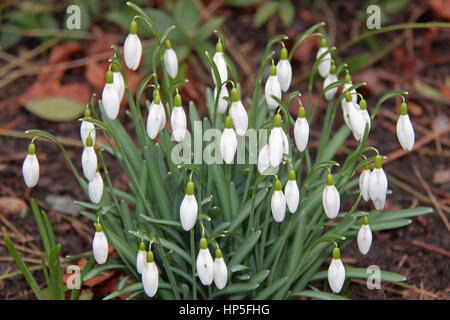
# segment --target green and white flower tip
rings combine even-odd
[[[197,272],[201,282],[203,285],[207,286],[211,284],[214,278],[214,266],[213,259],[208,248],[207,242],[206,238],[202,237],[200,241],[200,249],[199,253],[197,257],[196,264]]]
[[[177,75],[178,71],[178,61],[176,53],[172,47],[171,44],[170,40],[166,40],[165,45],[166,45],[166,49],[164,52],[164,59],[165,65],[167,72],[172,79],[175,79]]]
[[[236,153],[237,147],[237,138],[235,132],[233,128],[233,121],[230,115],[226,117],[225,123],[225,127],[221,136],[220,141],[220,147],[221,155],[225,163],[230,164],[233,162]]]
[[[269,138],[269,156],[270,164],[273,168],[279,166],[283,158],[283,155],[285,148],[284,144],[285,142],[283,135],[283,130],[281,127],[281,123],[282,119],[280,114],[277,113],[274,118],[274,127],[271,131]]]
[[[100,222],[96,223],[96,231],[93,240],[93,246],[92,244],[93,251],[93,255],[96,262],[100,265],[105,263],[107,259],[108,255],[108,244],[106,236],[103,230],[103,228]]]
[[[364,169],[361,174],[359,180],[359,185],[361,194],[364,201],[368,201],[370,200],[369,189],[369,184],[371,172],[370,168],[370,164],[364,165]]]
[[[224,97],[229,97],[229,94],[227,89],[225,85],[221,88],[217,106],[217,112],[221,114],[223,114],[226,112],[228,105],[228,101],[225,100]],[[217,95],[217,87],[215,87],[214,90],[214,100],[216,99]]]
[[[185,112],[182,106],[182,100],[180,94],[177,93],[174,98],[174,108],[173,108],[170,120],[171,120],[172,134],[172,140],[179,142],[183,141],[185,138],[187,127],[187,121]]]
[[[98,164],[97,159],[96,153],[93,145],[93,141],[91,137],[89,135],[86,139],[86,145],[83,150],[82,155],[81,163],[82,165],[83,173],[87,180],[90,181],[94,179],[96,174]]]
[[[375,158],[375,167],[370,175],[369,184],[369,192],[370,198],[374,205],[377,210],[383,210],[385,204],[388,182],[386,175],[382,167],[382,158],[379,154]]]
[[[333,60],[332,60],[329,74],[324,78],[323,86],[323,90],[330,85],[335,82],[339,80],[336,74],[336,67]],[[334,97],[337,91],[338,87],[334,87],[325,91],[324,95],[327,101],[331,101]]]
[[[285,196],[282,191],[282,189],[281,182],[277,179],[275,183],[275,189],[272,195],[271,200],[271,207],[272,215],[275,221],[277,222],[281,222],[284,220],[286,208],[286,200]]]
[[[407,106],[406,102],[402,102],[401,107],[401,113],[397,122],[396,130],[398,139],[400,144],[403,149],[407,151],[411,151],[414,145],[415,139],[415,133],[409,116],[407,110]]]
[[[361,254],[366,255],[368,252],[371,246],[372,240],[372,235],[371,228],[370,228],[367,216],[364,216],[363,223],[360,228],[357,237],[357,243],[359,250]]]
[[[219,290],[221,290],[225,287],[227,283],[228,271],[226,264],[223,257],[222,251],[218,248],[217,248],[215,252],[214,269],[214,275],[213,279],[216,286]]]
[[[224,49],[221,40],[219,39],[216,45],[216,51],[213,57],[213,60],[216,65],[220,77],[220,81],[223,83],[228,80],[228,76],[227,65],[224,55]],[[213,69],[211,68],[212,77],[214,82],[215,86],[220,85],[216,79]]]
[[[277,77],[277,69],[273,62],[270,68],[270,75],[267,80],[265,86],[265,94],[266,102],[268,106],[269,109],[273,110],[277,108],[278,104],[276,100],[272,98],[272,95],[278,97],[276,98],[281,99],[281,94],[282,96],[280,84]]]
[[[291,213],[297,212],[296,211],[298,207],[300,196],[300,192],[297,184],[296,181],[295,171],[291,170],[289,173],[289,179],[285,186],[284,193],[288,209]]]
[[[94,129],[94,124],[88,121],[82,121],[80,128],[80,134],[81,140],[84,146],[86,146],[86,138],[90,135],[94,144],[95,144],[96,134],[96,133]],[[85,119],[86,118],[90,118],[90,112],[88,107],[86,107],[84,114]]]
[[[319,64],[318,69],[319,73],[323,79],[324,78],[330,73],[331,64],[331,62],[332,56],[331,58],[331,53],[327,52],[324,56]],[[319,59],[323,53],[324,54],[327,50],[328,51],[328,46],[325,38],[322,38],[320,43],[320,47],[317,53],[316,58],[317,59]]]
[[[346,124],[352,132],[354,137],[359,142],[364,134],[365,126],[365,121],[358,105],[352,100],[350,91],[345,91],[345,102],[343,108],[344,119],[347,118]]]
[[[197,221],[198,207],[197,201],[194,195],[194,184],[192,181],[188,181],[186,188],[186,192],[180,206],[180,219],[182,226],[185,231],[188,231],[192,229]]]
[[[91,201],[94,203],[98,204],[101,200],[103,193],[104,186],[102,178],[98,168],[93,179],[89,181],[88,186],[88,193]]]
[[[233,121],[233,124],[236,130],[236,134],[243,137],[246,133],[248,128],[248,115],[246,110],[240,98],[238,90],[234,86],[231,91],[231,96],[232,102],[230,108],[229,113]]]
[[[147,296],[152,297],[156,294],[158,288],[159,282],[158,273],[158,269],[154,261],[153,251],[149,250],[146,255],[146,261],[142,275],[142,282],[144,290]]]
[[[136,259],[136,268],[138,273],[141,274],[143,273],[146,263],[146,254],[147,256],[145,244],[142,240],[139,245],[139,248]]]
[[[149,108],[149,112],[147,122],[147,133],[150,139],[155,139],[159,132],[161,132],[165,126],[166,121],[166,117],[164,107],[161,100],[159,90],[156,89],[153,93],[153,100]]]
[[[108,118],[112,120],[116,119],[119,111],[120,105],[119,95],[115,86],[113,82],[113,73],[110,69],[106,73],[106,82],[102,92],[102,101],[105,112]]]
[[[297,148],[300,152],[303,152],[306,148],[309,138],[309,125],[305,115],[305,110],[302,105],[298,110],[298,117],[294,125],[294,138]]]
[[[137,70],[141,59],[142,53],[142,45],[140,40],[137,34],[137,22],[133,19],[130,24],[130,32],[126,38],[124,44],[124,56],[125,62],[128,68],[132,70]]]
[[[24,180],[26,185],[31,188],[35,186],[37,183],[39,179],[39,162],[35,153],[35,147],[34,143],[30,143],[28,147],[28,153],[24,160],[22,167],[22,172]]]
[[[328,269],[328,282],[331,288],[334,293],[339,293],[342,289],[342,287],[345,281],[345,268],[340,258],[340,251],[338,247],[333,248],[332,260]]]
[[[331,173],[328,173],[326,180],[327,184],[323,191],[322,196],[322,201],[324,210],[326,214],[329,219],[333,219],[337,217],[340,207],[340,197],[339,193],[337,189],[333,183],[333,177]]]
[[[367,123],[368,124],[368,128],[370,132],[371,124],[371,119],[369,113],[367,109],[367,104],[366,100],[362,98],[360,101],[359,106],[360,109],[359,110],[363,118],[364,122],[364,127]]]
[[[111,68],[113,75],[113,83],[119,97],[119,104],[120,104],[123,98],[125,90],[125,85],[123,77],[117,64],[116,63],[112,63]]]
[[[287,49],[283,46],[281,50],[280,57],[280,59],[276,66],[276,73],[281,89],[283,92],[287,92],[290,86],[292,78],[292,68],[290,63],[288,59],[288,53]]]

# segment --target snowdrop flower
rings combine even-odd
[[[93,255],[97,264],[103,264],[106,262],[108,254],[108,244],[106,236],[104,232],[103,233],[103,228],[99,221],[96,225],[96,231],[93,240],[93,246],[92,244],[93,251]]]
[[[138,68],[142,54],[142,45],[140,40],[137,34],[137,22],[133,19],[130,24],[130,32],[126,38],[124,44],[124,56],[127,67],[132,70],[136,70]]]
[[[84,175],[88,181],[89,181],[93,180],[96,174],[98,164],[97,162],[97,158],[95,150],[93,146],[93,142],[91,137],[89,135],[86,139],[86,147],[83,149],[81,162]]]
[[[359,250],[363,255],[367,254],[370,248],[372,241],[372,234],[371,229],[368,223],[368,219],[367,216],[364,216],[363,222],[357,236],[357,243]]]
[[[192,229],[195,224],[197,219],[198,207],[197,201],[194,195],[194,184],[192,181],[188,181],[186,188],[186,193],[181,203],[180,208],[180,218],[182,226],[185,231]]]
[[[35,147],[34,143],[30,143],[28,147],[28,153],[25,159],[24,160],[22,168],[22,172],[25,183],[28,187],[33,187],[37,184],[39,177],[39,163],[37,157],[35,153]]]
[[[361,194],[364,201],[368,201],[370,200],[369,189],[369,184],[371,172],[369,163],[367,164],[361,174],[359,180],[359,185]]]
[[[352,101],[349,91],[345,91],[345,99],[346,101],[344,105],[344,119],[347,118],[347,125],[351,129],[354,136],[357,141],[360,141],[364,134],[366,121],[365,121],[358,105]]]
[[[149,108],[149,112],[147,120],[147,131],[148,135],[152,140],[156,138],[157,134],[164,128],[166,120],[165,112],[164,107],[161,101],[159,91],[155,90],[153,94],[153,100]]]
[[[273,100],[272,95],[275,96],[280,99],[281,99],[282,92],[281,94],[281,89],[277,76],[277,70],[276,66],[272,63],[272,65],[270,68],[270,75],[267,80],[265,86],[265,96],[267,104],[269,109],[273,110],[278,106],[278,102],[274,99]]]
[[[370,198],[374,205],[377,210],[383,210],[385,204],[388,182],[386,175],[382,167],[382,158],[379,154],[375,158],[375,167],[370,175],[369,184],[369,192]]]
[[[175,52],[172,48],[170,40],[166,40],[165,45],[166,45],[166,49],[164,53],[164,59],[165,65],[167,72],[172,79],[175,79],[177,75],[178,71],[178,61],[177,56]]]
[[[222,252],[218,247],[215,252],[214,268],[214,275],[213,279],[216,286],[219,290],[223,289],[226,286],[228,274],[228,270],[224,260]]]
[[[258,172],[261,174],[265,171],[270,167],[269,153],[268,144],[265,144],[261,149],[259,154],[258,157],[258,164],[257,162]]]
[[[324,78],[323,86],[323,90],[333,83],[339,80],[336,74],[336,67],[334,63],[332,63],[329,74]],[[329,101],[333,99],[337,91],[338,87],[334,87],[325,91],[324,95],[327,101]]]
[[[96,134],[94,127],[94,124],[88,121],[82,121],[80,128],[80,135],[83,145],[86,146],[86,138],[90,135],[94,144],[95,144]],[[90,112],[88,108],[86,108],[84,115],[85,118],[90,118]]]
[[[221,114],[223,114],[226,112],[228,105],[228,101],[225,100],[224,97],[229,97],[229,94],[227,89],[226,86],[222,86],[219,97],[217,107],[217,112]],[[214,90],[214,102],[217,96],[217,87],[215,87]]]
[[[141,274],[143,273],[146,263],[146,255],[147,255],[145,247],[145,243],[142,241],[141,241],[137,255],[136,260],[136,268],[138,273]]]
[[[319,74],[324,78],[330,73],[331,63],[331,53],[327,50],[329,50],[327,44],[326,39],[322,38],[319,49],[316,56],[316,59],[318,59],[326,52],[327,52],[323,57],[320,62],[318,68]]]
[[[281,50],[280,59],[276,67],[277,73],[276,73],[281,89],[283,92],[287,92],[290,86],[292,77],[292,68],[288,59],[288,52],[287,50],[284,46]]]
[[[340,252],[339,248],[335,247],[333,250],[333,256],[332,260],[328,269],[328,282],[331,288],[334,293],[339,293],[341,290],[345,280],[345,269],[343,264],[340,258]]]
[[[90,199],[93,203],[99,203],[101,200],[104,186],[102,178],[98,168],[95,174],[93,179],[89,181],[88,186],[88,192]]]
[[[174,99],[174,107],[172,111],[171,117],[172,137],[174,141],[179,142],[183,141],[185,137],[186,133],[186,128],[187,124],[186,115],[184,110],[182,104],[181,96],[177,92]]]
[[[223,83],[228,80],[228,76],[227,65],[224,55],[224,51],[223,46],[220,40],[220,38],[216,45],[216,52],[213,57],[213,60],[216,65],[217,68],[219,73],[221,83],[219,84],[218,84],[214,73],[212,68],[211,67],[212,76],[215,86],[221,85]]]
[[[283,153],[285,149],[284,145],[283,132],[281,125],[281,115],[276,113],[274,120],[274,127],[271,131],[269,138],[269,155],[270,165],[273,167],[277,167],[281,162],[283,158]]]
[[[152,297],[156,294],[158,287],[159,282],[158,275],[158,270],[154,261],[153,252],[149,249],[146,256],[146,261],[142,275],[142,282],[144,290],[148,297]]]
[[[282,191],[281,182],[277,179],[275,183],[275,190],[272,195],[271,202],[271,207],[272,215],[274,219],[276,222],[280,222],[284,220],[286,208],[286,200],[284,195]]]
[[[298,111],[298,117],[296,120],[294,127],[294,137],[297,148],[300,152],[304,151],[307,145],[309,137],[309,125],[307,120],[306,120],[304,107],[302,106],[301,105]]]
[[[229,113],[233,121],[233,124],[236,130],[236,135],[242,136],[246,134],[248,127],[248,115],[246,110],[240,99],[238,91],[234,86],[231,91],[231,95],[232,101],[230,108]]]
[[[203,285],[207,286],[211,284],[213,280],[214,276],[214,265],[213,260],[208,248],[206,238],[202,237],[200,241],[200,250],[196,262],[196,266],[198,275]]]
[[[368,125],[368,129],[370,132],[371,123],[371,119],[367,109],[367,104],[365,100],[363,99],[362,98],[359,105],[360,109],[361,110],[359,110],[363,118],[364,122],[364,127],[367,123]]]
[[[399,142],[403,149],[407,151],[411,151],[414,145],[415,137],[414,129],[410,120],[409,116],[407,112],[407,105],[404,101],[401,105],[401,114],[397,122],[396,131],[397,131],[397,135]]]
[[[327,176],[327,185],[324,189],[322,195],[323,208],[328,218],[333,219],[337,217],[340,207],[340,197],[339,193],[337,189],[333,183],[333,177],[330,172]]]
[[[106,74],[106,82],[104,88],[102,92],[102,101],[105,112],[108,118],[112,120],[116,119],[119,111],[120,105],[119,95],[113,82],[113,72],[109,69]]]
[[[233,128],[233,121],[231,117],[227,116],[225,123],[225,128],[221,136],[220,143],[220,147],[221,155],[226,164],[231,164],[233,161],[236,153],[237,147],[237,138]]]
[[[289,179],[285,187],[284,193],[287,205],[290,212],[293,213],[297,210],[299,202],[300,194],[298,186],[296,182],[295,172],[296,171],[292,170],[289,173]]]
[[[125,89],[125,85],[123,77],[121,73],[117,64],[113,63],[112,65],[113,79],[113,83],[116,90],[118,94],[119,98],[119,105],[122,100],[124,95]]]

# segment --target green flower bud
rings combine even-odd
[[[130,32],[128,33],[132,34],[136,34],[137,32],[137,28],[138,26],[136,21],[134,20],[132,20],[130,24]]]
[[[200,241],[200,248],[204,250],[205,249],[207,249],[207,241],[205,237],[202,237]]]
[[[351,93],[349,91],[345,91],[345,98],[347,102],[351,102],[352,100]]]
[[[287,60],[288,58],[288,51],[284,46],[281,50],[280,57],[281,60]]]
[[[159,90],[154,90],[153,95],[153,101],[155,104],[159,104],[161,102],[160,97],[160,95]]]
[[[321,39],[320,46],[323,47],[327,47],[327,43],[326,39],[322,37]]]
[[[171,49],[172,47],[170,40],[167,39],[165,42],[166,49]]]
[[[406,102],[402,102],[401,107],[401,115],[407,115],[408,113],[407,109],[407,105]]]
[[[222,250],[221,252],[220,248],[217,248],[215,252],[215,256],[218,260],[219,259],[223,257]]]
[[[95,224],[96,232],[102,232],[103,230],[102,224],[101,223],[97,223]]]
[[[292,169],[289,173],[289,180],[295,180],[296,178],[295,171],[293,170]]]
[[[380,169],[382,166],[382,157],[379,155],[378,154],[375,158],[375,167],[376,169]]]
[[[277,179],[275,183],[275,191],[281,191],[282,187],[281,182]]]
[[[106,73],[106,83],[113,83],[113,74],[111,70],[108,70]]]
[[[360,102],[360,109],[362,110],[366,110],[367,108],[367,104],[366,100],[362,99]]]
[[[225,122],[225,128],[230,129],[233,127],[233,121],[231,117],[232,116],[227,116]]]
[[[298,117],[301,118],[305,118],[305,110],[303,106],[300,106],[298,110]]]
[[[182,103],[182,100],[180,94],[177,93],[174,98],[174,106],[181,107]]]
[[[280,114],[277,113],[274,118],[274,126],[277,127],[281,127],[282,118]]]
[[[93,145],[93,140],[90,135],[86,138],[86,147],[92,147]]]
[[[332,186],[333,184],[333,177],[331,173],[328,173],[326,180],[328,186]]]
[[[334,260],[340,259],[340,249],[337,247],[336,246],[333,250],[332,255]]]
[[[236,102],[240,100],[240,98],[238,90],[237,90],[234,86],[231,90],[230,94],[233,102]]]
[[[187,184],[186,189],[186,194],[189,195],[193,195],[194,193],[194,183],[191,181],[190,180]]]
[[[270,75],[272,76],[276,76],[277,72],[277,69],[275,65],[273,63],[270,68]]]
[[[220,38],[216,45],[216,52],[224,52],[223,46],[220,40]]]
[[[336,72],[336,67],[333,61],[332,64],[330,68],[330,74],[335,74]]]
[[[363,224],[366,225],[370,224],[369,223],[368,218],[367,216],[364,216],[363,220]]]
[[[146,258],[147,262],[150,263],[154,262],[154,256],[152,251],[150,249],[147,253]]]
[[[145,251],[146,248],[145,245],[144,241],[141,241],[139,245],[139,250],[144,251]]]
[[[118,72],[120,71],[119,67],[116,63],[112,63],[111,66],[112,73],[113,72]]]
[[[28,147],[28,154],[32,155],[35,154],[35,145],[32,143],[30,143]]]
[[[91,117],[90,116],[90,111],[88,107],[87,106],[84,113],[84,117],[87,118]]]

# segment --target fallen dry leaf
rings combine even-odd
[[[22,210],[27,210],[28,207],[26,202],[23,199],[14,197],[0,197],[0,212],[5,215],[19,214]]]

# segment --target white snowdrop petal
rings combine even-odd
[[[186,194],[183,199],[180,206],[180,219],[182,226],[185,231],[190,231],[188,230],[192,229],[196,222],[197,218],[198,210],[198,206],[197,201],[194,195],[188,195]]]
[[[113,72],[113,84],[118,94],[119,100],[119,105],[122,100],[124,95],[125,90],[125,86],[123,78],[121,73],[119,72]]]
[[[172,134],[174,140],[178,142],[180,142],[184,140],[186,134],[186,130],[187,124],[186,115],[184,110],[181,106],[179,107],[177,106],[173,108],[171,116],[171,120]]]
[[[83,145],[86,146],[86,140],[89,134],[93,142],[93,145],[95,145],[96,133],[94,129],[94,124],[88,121],[82,121],[80,128],[80,135]]]
[[[258,156],[258,172],[262,174],[270,165],[269,153],[268,144],[267,144],[265,145],[264,145],[260,152]]]
[[[340,292],[345,281],[345,269],[343,264],[341,260],[339,259],[332,259],[332,260],[328,269],[328,280],[330,287],[334,293],[338,293]]]
[[[337,189],[334,185],[327,185],[324,190],[322,194],[322,198],[324,210],[329,219],[333,219],[337,217],[340,207],[340,197],[339,193]]]
[[[276,167],[281,163],[283,156],[284,149],[283,142],[282,130],[280,127],[276,127],[271,130],[271,132],[269,138],[269,156],[270,164],[272,167]]]
[[[105,112],[109,119],[113,120],[116,119],[119,111],[120,106],[119,95],[113,83],[106,83],[102,92],[102,101]]]
[[[410,118],[408,114],[404,115],[400,115],[400,116],[397,122],[396,130],[398,139],[400,144],[404,150],[409,151],[413,148],[415,140],[415,134],[414,129],[410,120]]]
[[[175,79],[177,75],[178,71],[178,61],[176,53],[173,48],[169,48],[171,49],[166,49],[164,53],[164,59],[165,65],[167,72],[172,79]]]
[[[101,200],[103,192],[104,186],[102,178],[100,173],[97,171],[93,179],[89,181],[88,186],[88,193],[90,198],[93,203],[99,203]]]
[[[93,243],[93,255],[98,265],[99,264],[103,264],[106,262],[108,254],[108,244],[107,239],[105,234],[102,230],[101,232],[96,232],[94,236]]]
[[[369,181],[371,172],[369,168],[368,170],[363,170],[360,176],[359,183],[360,191],[365,202],[370,200],[369,189]]]
[[[324,78],[329,74],[331,66],[331,55],[329,51],[328,53],[326,53],[319,64],[318,69],[320,75]],[[325,53],[325,52],[329,49],[325,47],[321,47],[318,51],[317,54],[316,59],[319,59],[321,55]]]
[[[198,275],[203,285],[207,286],[211,284],[213,280],[214,276],[214,265],[212,257],[208,249],[200,249],[196,262],[196,266]]]
[[[360,229],[357,236],[357,243],[359,250],[363,255],[367,254],[370,248],[372,241],[372,233],[369,225],[365,225],[363,224]]]
[[[240,100],[235,102],[231,104],[229,113],[233,121],[233,124],[236,130],[236,134],[240,136],[242,136],[246,134],[248,127],[248,115],[246,110],[241,101]]]
[[[285,197],[282,191],[274,191],[271,200],[271,209],[273,217],[276,222],[280,222],[284,220],[286,208],[286,202]]]
[[[270,96],[272,96],[273,95],[280,99],[281,99],[281,88],[276,75],[272,76],[269,76],[265,85],[265,96],[267,104],[269,109],[274,109],[278,106],[278,102]]]
[[[140,40],[137,34],[128,34],[127,38],[125,39],[124,46],[124,57],[127,67],[132,70],[136,70],[138,68],[142,54],[142,45]]]
[[[385,203],[388,183],[387,178],[382,168],[375,168],[372,172],[370,176],[369,185],[369,194],[372,201],[374,205],[377,210],[383,210]]]
[[[25,182],[28,187],[34,187],[37,183],[39,179],[39,163],[36,154],[27,154],[27,155],[23,163],[22,170],[23,177]]]
[[[325,78],[323,84],[323,90],[330,85],[335,82],[338,81],[336,74],[328,74]],[[333,99],[337,91],[338,87],[333,88],[329,89],[324,93],[325,98],[329,101]]]
[[[230,164],[233,162],[236,153],[237,147],[237,138],[235,133],[233,129],[231,128],[225,128],[222,134],[220,141],[220,148],[222,157],[225,163]]]
[[[362,114],[361,115],[360,109],[358,105],[352,102],[351,102],[349,103],[348,104],[348,114],[351,127],[356,140],[360,141],[363,135],[364,135],[365,125],[365,121]]]
[[[277,67],[277,76],[280,86],[280,87],[283,92],[287,92],[290,86],[292,78],[292,68],[290,62],[286,59],[281,59],[278,63],[276,67]]]
[[[140,274],[142,274],[145,267],[146,261],[146,251],[144,250],[138,250],[138,252],[136,260],[136,264],[137,272]]]
[[[228,74],[226,61],[224,57],[223,52],[216,52],[213,58],[218,70],[221,82],[224,83],[227,79],[228,81]],[[216,79],[216,78],[212,69],[211,68],[212,76],[215,85],[217,86]]]
[[[158,270],[155,263],[153,262],[146,262],[142,275],[142,281],[145,293],[148,295],[146,296],[152,297],[156,294],[158,287],[159,283],[158,274]]]
[[[219,97],[217,107],[217,112],[221,114],[224,114],[226,111],[228,106],[228,102],[223,98],[225,97],[229,97],[229,94],[227,89],[226,86],[222,86]],[[215,87],[214,92],[214,99],[216,99],[217,93],[217,87]]]
[[[221,258],[216,258],[214,261],[214,275],[213,279],[216,286],[219,290],[223,289],[226,286],[228,274],[228,270],[224,260],[222,256]]]
[[[297,119],[294,125],[294,138],[297,148],[300,152],[304,151],[307,145],[309,138],[309,125],[306,119],[307,118],[297,118]]]
[[[287,205],[290,212],[293,213],[297,210],[300,196],[299,189],[295,180],[288,180],[285,187],[284,193]]]
[[[91,147],[86,147],[83,149],[82,156],[82,165],[83,173],[87,180],[89,181],[93,180],[96,174],[97,166],[98,166],[97,157],[94,149],[91,145]]]

